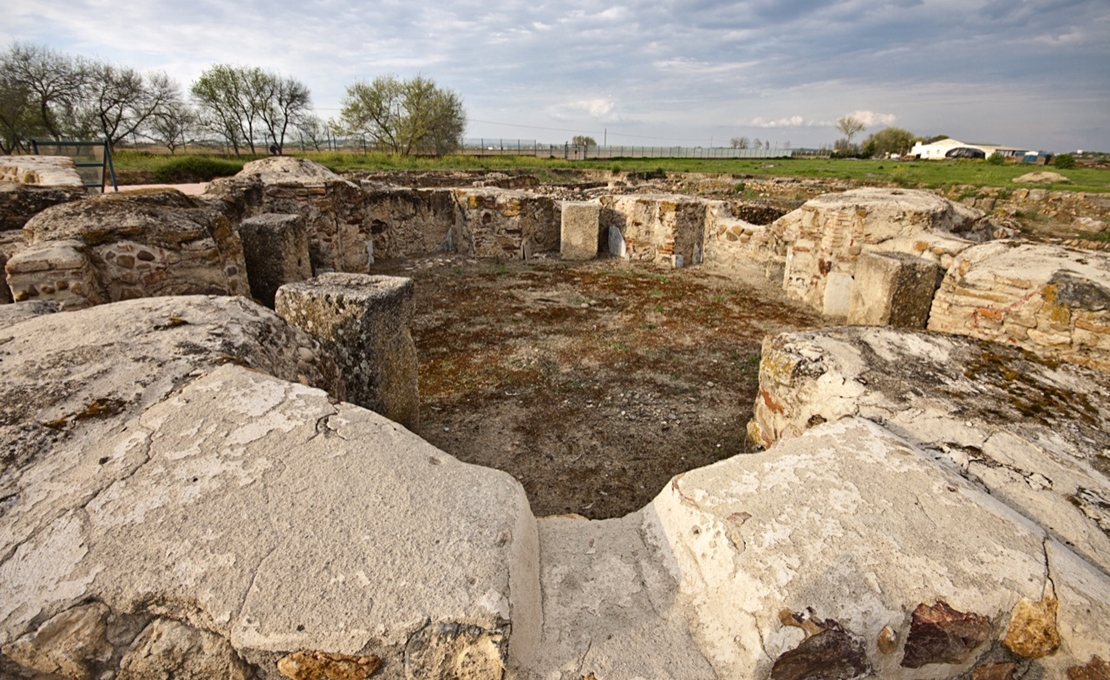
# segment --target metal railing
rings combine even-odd
[[[109,178],[113,188],[118,193],[118,185],[112,160],[110,146],[107,139],[99,141],[65,140],[38,140],[32,137],[31,141],[33,153],[38,155],[64,156],[73,159],[79,175],[86,189],[96,189],[102,193]],[[90,153],[82,153],[87,149]]]
[[[793,154],[793,149],[743,149],[727,147],[641,146],[613,145],[600,146],[594,145],[578,145],[567,143],[561,145],[541,144],[533,140],[521,140],[490,138],[466,139],[458,154],[477,156],[524,156],[570,160],[594,160],[648,158],[732,159],[755,158],[790,158]]]

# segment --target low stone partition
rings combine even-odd
[[[459,232],[458,223],[463,219],[452,190],[440,189],[421,189],[390,187],[383,188],[364,182],[365,205],[375,259],[394,259],[420,257],[436,252],[457,252],[455,235]]]
[[[566,201],[561,203],[561,238],[560,255],[563,260],[592,260],[598,257],[601,230],[599,221],[600,217],[600,205],[595,202],[576,202]]]
[[[527,260],[539,253],[558,253],[560,246],[560,219],[557,205],[553,199],[526,192],[493,188],[453,189],[453,195],[461,216],[454,234],[454,251],[480,257],[504,257]]]
[[[1038,353],[1110,372],[1110,254],[1079,250],[1042,244],[999,242],[980,245],[964,252],[948,270],[933,303],[928,328],[934,331],[964,335],[1020,346]]]
[[[239,234],[243,244],[245,262],[251,293],[259,301],[267,307],[274,308],[276,291],[284,284],[298,282],[312,277],[312,272],[306,227],[302,215],[263,214],[243,220],[239,227]]]
[[[607,195],[601,197],[601,227],[606,230],[619,232],[619,237],[610,234],[610,243],[617,242],[622,244],[623,251],[611,253],[628,259],[683,266],[702,263],[705,237],[707,201],[680,195]]]
[[[768,225],[759,225],[733,216],[730,204],[724,201],[711,201],[707,203],[703,258],[705,263],[727,267],[739,263],[752,263],[765,266],[772,272],[777,271],[781,280],[781,268],[785,261],[785,247]]]
[[[419,404],[416,351],[409,331],[414,313],[414,287],[411,278],[328,273],[307,281],[282,286],[276,294],[276,310],[283,319],[319,339],[328,353],[338,364],[341,381],[338,398],[372,410],[413,430],[419,424]]]
[[[166,295],[203,294],[236,295],[249,292],[241,242],[231,223],[220,212],[173,189],[123,194],[108,194],[49,208],[30,220],[23,230],[26,246],[12,255],[6,262],[7,282],[16,301],[35,299],[54,301],[69,309],[134,298]]]
[[[896,434],[935,452],[940,460],[992,494],[1109,574],[1110,568],[1110,385],[1100,373],[1077,366],[1045,362],[1020,349],[970,338],[883,328],[837,328],[782,335],[765,340],[760,367],[760,392],[749,431],[765,447],[799,435],[813,425],[855,415],[881,424]]]
[[[866,250],[883,250],[904,252],[935,260],[946,269],[955,254],[973,244],[957,235],[983,214],[959,205],[926,191],[866,188],[819,196],[773,223],[771,230],[788,246],[783,286],[792,298],[804,301],[827,317],[844,319],[848,315],[855,271],[859,256]]]

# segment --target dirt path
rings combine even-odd
[[[413,333],[419,356],[423,423],[417,434],[462,460],[507,471],[523,483],[536,515],[575,513],[592,518],[618,517],[639,508],[652,499],[674,474],[749,450],[745,430],[756,394],[760,344],[765,335],[820,324],[817,315],[787,300],[774,286],[756,287],[701,267],[681,270],[663,269],[611,259],[572,265],[555,260],[505,263],[443,257],[376,266],[375,273],[411,276],[416,280],[417,312]]]

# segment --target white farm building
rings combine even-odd
[[[1010,147],[988,143],[968,143],[950,138],[927,144],[918,141],[907,155],[923,159],[944,159],[950,156],[946,155],[955,149],[969,149],[981,151],[986,158],[997,152],[1006,157],[1023,158],[1028,155],[1037,156],[1038,152],[1022,148]]]

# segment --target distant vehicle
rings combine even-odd
[[[945,152],[945,158],[961,158],[982,159],[986,159],[986,153],[980,149],[968,147],[957,147]]]

